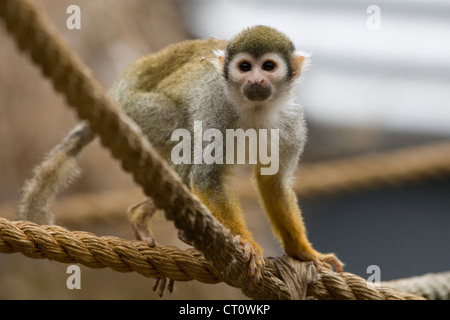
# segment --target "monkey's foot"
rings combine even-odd
[[[169,293],[173,293],[174,284],[174,280],[170,279],[166,277],[161,277],[163,278],[156,278],[153,284],[153,291],[155,291],[158,295],[161,298],[166,290],[166,288]],[[150,247],[155,247],[156,245],[155,239],[150,235],[146,229],[143,229],[133,225],[135,229],[135,233],[138,240],[142,240],[148,243]],[[167,280],[170,280],[168,282],[167,284]]]
[[[128,213],[130,217],[132,226],[136,239],[144,241],[148,243],[150,247],[155,247],[156,243],[155,239],[152,234],[149,224],[150,224],[150,220],[156,212],[156,207],[153,202],[152,198],[148,198],[132,206],[128,209]],[[172,293],[174,286],[174,280],[163,277],[155,279],[153,286],[153,291],[156,291],[160,298],[162,297],[166,289],[170,293]]]
[[[312,249],[309,250],[297,251],[293,254],[288,254],[299,259],[303,261],[312,261],[319,272],[321,271],[323,267],[332,270],[332,265],[334,266],[337,272],[343,272],[343,266],[344,266],[343,262],[338,259],[335,254],[331,253],[325,254],[320,253]]]
[[[319,273],[322,269],[322,267],[332,270],[331,264],[335,267],[337,273],[338,272],[343,272],[343,266],[344,266],[343,262],[338,259],[335,254],[330,253],[326,254],[322,254],[318,253],[320,254],[312,259],[316,268]]]
[[[161,297],[162,297],[166,289],[166,284],[167,284],[167,290],[170,294],[171,293],[173,292],[174,284],[174,280],[170,279],[168,285],[167,282],[167,278],[165,277],[161,278],[159,278],[155,279],[155,281],[153,285],[153,291],[156,291],[160,298]]]
[[[145,241],[149,243],[153,247],[155,244],[155,240],[152,234],[151,230],[149,226],[150,220],[156,212],[156,208],[151,198],[148,198],[128,208],[128,214],[130,218],[132,226],[136,239]]]
[[[234,241],[240,244],[243,248],[244,255],[244,260],[249,263],[249,270],[248,274],[253,277],[254,281],[258,283],[264,270],[264,265],[265,265],[263,256],[261,248],[257,244],[252,241],[247,240],[241,237],[241,235],[237,235],[233,237]]]

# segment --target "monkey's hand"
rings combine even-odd
[[[244,255],[244,260],[249,263],[249,270],[248,274],[253,277],[254,281],[258,283],[264,270],[264,260],[261,247],[256,243],[254,241],[245,239],[240,235],[236,235],[233,239],[243,247]]]
[[[293,251],[291,250],[285,249],[287,254],[295,258],[297,258],[303,261],[312,261],[319,272],[324,267],[331,270],[332,269],[331,265],[333,265],[337,272],[343,272],[343,268],[344,264],[337,258],[335,254],[332,253],[322,254],[311,248],[298,249]]]

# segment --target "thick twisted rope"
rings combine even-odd
[[[394,280],[382,283],[385,285],[393,288],[399,291],[419,295],[431,300],[450,300],[450,271],[439,273],[431,273],[419,276],[403,279]]]
[[[65,263],[79,263],[91,268],[103,268],[107,267],[119,272],[136,272],[147,277],[158,278],[165,277],[178,281],[185,281],[196,280],[206,283],[214,284],[223,281],[221,274],[216,272],[210,263],[205,259],[201,253],[193,249],[183,251],[175,247],[149,246],[146,242],[138,241],[129,241],[114,237],[98,237],[91,233],[79,231],[71,232],[59,226],[41,226],[31,222],[23,221],[12,221],[0,217],[0,253],[13,253],[18,252],[30,258],[41,259],[45,258]],[[372,287],[362,278],[349,273],[337,273],[325,270],[317,275],[312,264],[299,261],[286,256],[275,258],[266,258],[266,269],[288,287],[293,298],[304,299],[308,296],[322,300],[333,300],[337,299],[352,300],[380,300],[384,299],[397,300],[415,300],[421,297],[407,293],[400,293],[388,287]],[[270,289],[277,291],[277,286]]]
[[[19,252],[28,257],[36,259],[48,259],[66,263],[79,263],[90,268],[103,268],[107,267],[119,272],[136,272],[146,277],[159,278],[164,276],[177,281],[185,281],[196,280],[206,283],[216,283],[221,282],[214,272],[210,263],[206,261],[198,251],[191,249],[184,251],[174,247],[149,246],[145,241],[128,241],[112,236],[98,237],[90,232],[78,231],[70,232],[61,226],[42,226],[26,221],[10,221],[4,218],[0,218],[0,253],[12,253]]]

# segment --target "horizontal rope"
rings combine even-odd
[[[0,217],[0,253],[14,253],[18,252],[28,257],[36,259],[47,259],[65,263],[78,263],[90,268],[108,268],[120,272],[136,272],[146,277],[157,278],[165,277],[178,281],[187,281],[196,280],[204,283],[215,284],[223,281],[203,255],[195,249],[182,250],[175,247],[157,245],[151,248],[148,243],[141,241],[129,241],[115,237],[108,236],[98,237],[90,232],[78,231],[71,232],[60,226],[42,226],[26,221],[12,221]],[[289,280],[290,273],[298,275],[302,280],[306,279],[303,297],[296,298],[304,298],[311,296],[316,299],[329,300],[341,299],[346,300],[370,300],[379,299],[410,300],[421,299],[421,297],[407,293],[398,292],[391,288],[383,286],[378,288],[369,286],[364,279],[351,273],[340,273],[324,270],[317,275],[311,263],[306,263],[284,256],[275,258],[266,258],[266,271],[294,286],[294,292],[297,286]]]
[[[439,273],[431,273],[419,276],[408,278],[389,281],[382,283],[385,285],[393,288],[396,290],[403,292],[408,292],[417,295],[423,296],[430,300],[450,300],[450,271]]]

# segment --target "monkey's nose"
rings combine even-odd
[[[252,83],[244,87],[244,94],[246,98],[252,101],[263,101],[270,97],[270,96],[272,92],[270,86],[264,85],[264,81],[263,79],[261,83]]]

